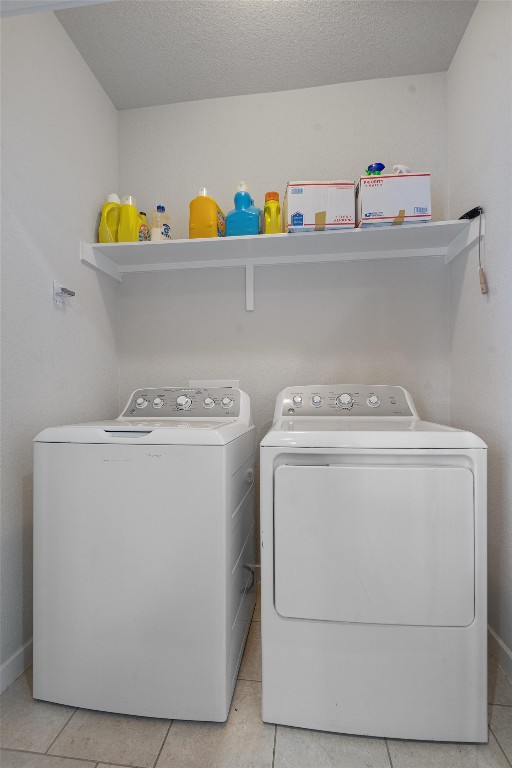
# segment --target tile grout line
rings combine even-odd
[[[0,752],[15,752],[21,754],[29,755],[46,756],[55,757],[60,760],[71,760],[79,762],[86,762],[91,764],[92,768],[96,768],[100,764],[95,760],[91,760],[87,758],[82,758],[63,756],[53,755],[49,755],[44,752],[33,751],[10,747],[1,747]],[[124,768],[121,765],[120,768]],[[129,768],[128,766],[125,768]]]
[[[274,740],[273,749],[272,764],[272,768],[275,768],[275,759],[276,745],[277,729],[277,725],[275,725],[274,728]]]
[[[52,741],[46,750],[45,754],[48,754],[50,749],[51,749],[65,728],[69,723],[78,710],[78,708],[75,708],[71,715],[63,726],[60,730],[57,735]]]
[[[155,768],[163,750],[164,746],[169,734],[171,728],[173,724],[173,720],[171,720],[168,727],[157,755],[153,764],[153,768]]]
[[[0,747],[0,752],[15,752],[21,754],[54,757],[59,760],[69,760],[77,762],[91,763],[92,768],[95,768],[102,763],[106,765],[115,765],[115,768],[144,768],[144,766],[138,765],[120,763],[116,762],[115,764],[110,763],[105,763],[105,759],[98,761],[94,759],[64,755],[56,755],[52,754],[48,755],[47,753],[24,750],[18,748],[6,747]]]
[[[385,742],[386,748],[389,761],[390,767],[393,768],[392,758],[391,758],[389,746],[387,737],[385,740]]]
[[[497,737],[490,725],[488,727],[490,732],[493,736],[496,741],[496,742],[504,757],[509,766],[512,766],[512,764],[508,758]]]

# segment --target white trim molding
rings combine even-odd
[[[488,624],[489,646],[489,650],[496,659],[497,659],[498,663],[508,677],[512,677],[512,651]]]
[[[22,646],[8,659],[0,666],[0,693],[2,693],[32,664],[33,652],[33,642],[30,640]]]

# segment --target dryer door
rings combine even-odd
[[[299,466],[281,465],[275,471],[274,521],[275,605],[277,612],[284,617],[346,622],[438,626],[468,626],[474,619],[474,524],[473,473],[464,467],[403,466]]]

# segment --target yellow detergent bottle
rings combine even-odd
[[[279,193],[275,192],[268,192],[265,194],[264,217],[265,225],[264,234],[276,234],[282,232],[281,223],[281,212],[279,198]]]
[[[199,192],[199,195],[190,202],[189,239],[198,238],[225,237],[226,229],[225,215],[214,199],[208,196],[206,188],[202,188]]]
[[[121,202],[117,194],[113,193],[108,195],[107,201],[102,207],[98,235],[98,239],[99,243],[110,243],[117,242],[118,238],[118,231]]]
[[[133,196],[127,195],[122,197],[122,201],[120,211],[118,234],[118,242],[139,242],[139,229],[141,224],[141,220],[137,209],[136,200]]]

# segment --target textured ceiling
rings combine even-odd
[[[474,0],[119,0],[104,4],[59,11],[57,17],[117,108],[123,109],[235,95],[277,91],[384,77],[429,73],[447,70],[476,5]]]

